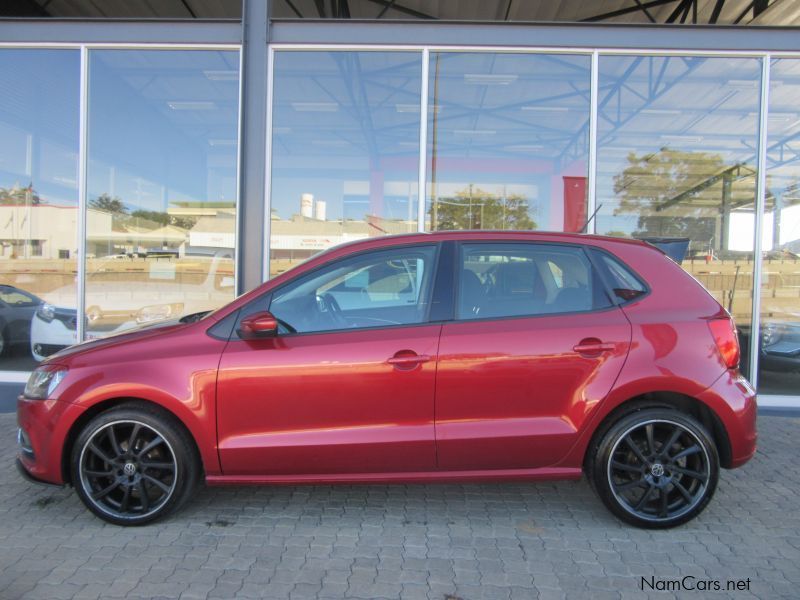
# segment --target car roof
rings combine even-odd
[[[439,242],[448,240],[467,241],[473,240],[480,241],[517,241],[521,240],[575,243],[619,243],[641,245],[648,245],[643,241],[630,238],[624,238],[582,233],[572,233],[549,231],[496,230],[460,230],[452,231],[421,232],[380,236],[346,242],[330,248],[316,256],[326,255],[344,250],[350,251],[357,248],[392,246],[398,243]]]

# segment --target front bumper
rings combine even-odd
[[[59,485],[66,483],[62,469],[63,449],[71,426],[81,413],[81,408],[77,405],[57,400],[33,400],[20,396],[17,403],[17,421],[24,434],[26,444],[19,446],[17,460],[20,467],[26,472],[26,476],[38,482]]]
[[[61,320],[55,318],[48,322],[41,319],[38,315],[34,315],[31,324],[31,332],[30,336],[31,352],[33,356],[37,361],[41,361],[55,353],[67,347],[77,343],[77,331],[69,327]]]
[[[26,468],[23,464],[20,458],[16,458],[15,465],[18,471],[23,478],[32,483],[56,487],[63,487],[65,484],[59,484],[53,483],[39,479],[30,474]]]
[[[744,464],[752,458],[756,451],[757,445],[757,401],[756,394],[749,382],[738,371],[728,371],[710,387],[699,395],[699,399],[711,408],[719,418],[727,433],[730,449],[730,464],[723,465],[729,468],[735,468]]]

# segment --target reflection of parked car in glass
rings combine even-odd
[[[759,365],[763,369],[769,371],[800,371],[800,323],[778,322],[763,323],[761,328]]]
[[[38,307],[30,322],[30,336],[31,352],[34,359],[40,361],[53,354],[77,342],[77,311],[73,308],[58,307],[45,302]]]
[[[773,321],[761,323],[759,334],[759,369],[765,371],[787,373],[793,372],[800,373],[800,322],[787,322]],[[740,345],[742,349],[742,361],[745,365],[749,360],[749,353],[751,334],[751,329],[748,324],[737,328]]]
[[[37,307],[42,303],[41,299],[32,294],[9,285],[0,285],[0,355],[4,354],[12,346],[26,344],[30,341],[30,333],[31,319]]]
[[[233,276],[218,270],[221,263],[229,257],[192,257],[203,274],[199,282],[176,280],[176,262],[147,260],[150,269],[146,280],[129,282],[88,280],[86,294],[87,338],[91,339],[135,328],[150,323],[217,308],[233,299]],[[31,353],[39,361],[77,342],[77,310],[63,305],[74,302],[74,289],[70,286],[50,293],[33,318],[30,328]],[[109,267],[109,273],[114,274],[114,270]]]

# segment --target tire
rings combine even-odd
[[[5,355],[9,349],[10,337],[7,333],[5,323],[0,322],[0,357]]]
[[[181,507],[191,496],[197,486],[201,473],[201,467],[192,438],[176,419],[164,411],[144,403],[130,402],[118,406],[100,414],[90,421],[79,434],[71,453],[71,471],[73,484],[79,497],[89,510],[102,519],[113,524],[127,526],[143,525],[162,518]]]
[[[647,408],[624,416],[610,427],[597,445],[590,464],[590,477],[595,490],[608,509],[621,520],[638,527],[654,529],[675,527],[691,520],[703,511],[713,497],[719,477],[719,462],[718,453],[712,437],[696,419],[675,409],[663,408]]]

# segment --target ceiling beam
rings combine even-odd
[[[433,20],[437,19],[437,17],[403,6],[389,0],[367,0],[367,1],[384,7],[388,7],[394,10],[420,19]]]
[[[636,5],[596,15],[592,17],[581,19],[582,22],[592,22],[601,21],[628,14],[645,10],[649,8],[655,7],[675,2],[680,0],[651,0],[644,3],[637,2]]]

